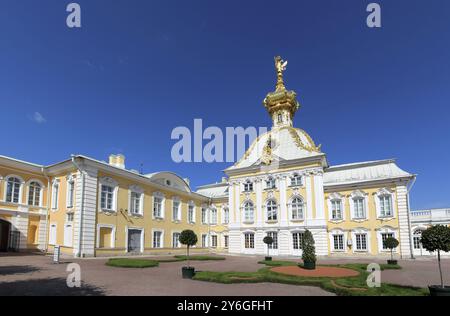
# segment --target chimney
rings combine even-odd
[[[121,154],[116,154],[118,155],[111,154],[109,157],[109,164],[116,167],[120,168],[125,169],[125,156]]]

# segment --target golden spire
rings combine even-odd
[[[283,73],[286,69],[288,62],[283,60],[280,56],[274,58],[277,75],[276,91],[268,93],[264,101],[264,105],[272,119],[273,123],[273,127],[291,126],[292,128],[293,123],[292,121],[297,110],[299,109],[300,105],[297,100],[295,92],[287,90],[284,84]]]
[[[276,91],[279,91],[286,90],[283,79],[283,71],[285,71],[288,63],[288,61],[284,61],[280,56],[276,56],[275,59],[275,66],[277,73],[277,78]]]

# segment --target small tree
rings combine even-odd
[[[269,249],[270,249],[270,245],[272,245],[274,241],[272,237],[268,236],[264,237],[263,241],[266,245],[267,244],[268,257],[270,256]]]
[[[302,241],[302,248],[303,252],[302,255],[302,259],[304,262],[308,262],[315,263],[317,259],[315,251],[315,242],[312,234],[309,230],[305,230]]]
[[[190,267],[189,252],[190,247],[196,245],[198,241],[197,235],[191,230],[185,230],[183,231],[182,231],[179,237],[179,242],[182,244],[187,246],[187,257],[188,267]]]
[[[444,288],[444,284],[441,265],[440,251],[449,252],[450,250],[450,228],[442,225],[437,225],[429,228],[422,232],[421,242],[424,248],[428,251],[432,252],[437,251],[438,257],[438,264],[440,276],[441,283],[441,287]]]
[[[393,237],[389,237],[384,240],[383,244],[385,248],[390,249],[391,255],[391,259],[393,262],[393,249],[394,249],[399,245],[399,241]]]

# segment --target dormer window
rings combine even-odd
[[[282,114],[278,114],[278,123],[282,123],[283,121],[283,119]]]
[[[301,186],[302,184],[302,178],[299,174],[295,173],[291,178],[291,186]]]
[[[244,184],[244,192],[252,192],[253,190],[253,183],[249,180],[247,180]]]
[[[266,188],[269,189],[275,189],[276,187],[276,183],[274,178],[273,177],[269,177],[266,181]]]

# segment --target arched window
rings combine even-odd
[[[301,186],[302,184],[302,178],[299,174],[295,173],[291,178],[291,186]]]
[[[275,179],[271,176],[267,178],[266,183],[266,188],[269,189],[274,189],[276,188],[276,184]]]
[[[421,241],[422,231],[421,229],[418,229],[414,231],[413,238],[414,249],[416,249],[418,250],[422,249],[422,245]]]
[[[37,182],[34,181],[29,184],[28,203],[28,205],[33,206],[40,206],[41,196],[41,189],[42,189],[41,185]]]
[[[303,209],[303,202],[301,198],[297,197],[296,197],[292,200],[291,205],[291,219],[294,220],[301,220],[304,218]]]
[[[267,203],[267,220],[270,221],[276,221],[278,216],[277,215],[278,207],[275,201],[273,200],[269,200]]]
[[[20,199],[20,194],[21,180],[15,177],[11,177],[7,180],[6,201],[6,202],[15,203],[19,203]]]
[[[246,222],[250,223],[254,221],[254,206],[252,202],[250,201],[248,201],[244,203],[244,222]]]

